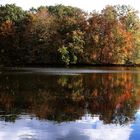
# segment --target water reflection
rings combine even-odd
[[[11,73],[1,73],[0,78],[0,140],[13,140],[18,139],[22,140],[27,139],[53,140],[60,140],[64,139],[69,140],[97,140],[114,140],[119,138],[123,140],[138,138],[139,122],[139,115],[140,91],[139,87],[140,85],[140,74],[136,73],[100,73],[72,75],[50,75],[39,73]]]
[[[65,122],[58,124],[53,123],[55,122],[45,121],[41,121],[37,120],[34,118],[32,119],[28,116],[23,116],[13,124],[11,123],[6,123],[6,125],[2,122],[0,122],[1,127],[0,130],[0,139],[3,140],[13,140],[19,139],[23,140],[24,139],[29,140],[27,139],[42,140],[91,140],[118,140],[118,138],[121,140],[127,140],[129,137],[132,131],[131,125],[129,124],[122,127],[123,126],[113,124],[109,124],[105,125],[102,121],[100,121],[98,117],[94,117],[86,116],[86,115],[80,120],[76,120],[76,122],[71,122],[67,123]]]

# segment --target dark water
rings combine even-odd
[[[72,68],[74,69],[66,68],[25,68],[21,69],[15,68],[1,69],[0,72],[0,140],[140,140],[140,68],[107,68],[86,68],[80,69]]]

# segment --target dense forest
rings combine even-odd
[[[84,64],[100,64],[104,65],[113,64],[122,64],[126,65],[133,64],[140,64],[140,20],[137,11],[131,7],[126,5],[106,6],[101,12],[94,11],[91,13],[87,13],[79,8],[68,6],[61,5],[49,6],[42,6],[36,9],[32,7],[29,11],[25,11],[20,7],[19,7],[14,4],[8,4],[0,7],[0,66],[36,65],[57,64],[61,65]]]

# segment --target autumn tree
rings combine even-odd
[[[18,52],[20,48],[20,41],[22,37],[20,39],[21,31],[22,33],[22,28],[21,28],[23,25],[22,21],[24,20],[26,13],[26,12],[22,10],[23,9],[13,4],[10,5],[8,4],[4,6],[0,6],[0,44],[1,60],[1,64],[9,64],[7,65],[14,63],[14,64],[21,63],[20,60],[19,52]]]
[[[101,11],[101,13],[94,12],[89,20],[88,19],[89,24],[89,28],[87,32],[87,35],[89,32],[88,39],[89,43],[87,47],[92,53],[90,54],[91,60],[92,61],[96,63],[105,64],[124,64],[128,63],[129,60],[131,60],[133,53],[134,49],[133,42],[133,36],[131,32],[127,31],[127,30],[123,24],[118,19],[118,15],[117,11],[114,6],[107,6],[106,8]]]
[[[57,27],[55,37],[56,35],[57,40],[53,41],[52,45],[54,45],[58,51],[58,58],[60,62],[60,63],[68,65],[69,64],[76,64],[76,63],[81,61],[83,52],[84,42],[84,27],[86,23],[86,13],[81,10],[81,9],[69,6],[58,5],[56,6],[52,6],[48,7],[49,12],[55,17],[55,23]]]
[[[139,58],[140,50],[140,42],[139,38],[140,34],[140,22],[138,14],[138,11],[137,11],[133,8],[130,6],[122,5],[119,5],[115,6],[115,8],[117,12],[119,21],[121,22],[121,25],[122,23],[127,32],[131,33],[132,37],[133,35],[133,41],[132,39],[133,45],[133,49],[134,49],[132,57],[130,61],[133,63],[137,63],[136,64],[140,62],[140,56]]]
[[[52,50],[53,52],[56,50],[52,49],[51,51],[51,46],[49,42],[53,39],[50,37],[52,37],[54,33],[53,30],[55,30],[55,26],[53,23],[53,16],[51,16],[46,8],[39,8],[37,11],[37,9],[33,11],[34,10],[30,10],[28,13],[28,16],[26,24],[26,29],[24,33],[24,43],[23,43],[25,48],[28,48],[28,61],[25,63],[47,63],[51,60],[49,56]],[[53,64],[53,61],[52,62]]]

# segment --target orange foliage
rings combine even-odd
[[[6,21],[5,22],[1,24],[0,29],[0,36],[2,37],[13,36],[13,35],[15,31],[14,26],[12,22],[13,21],[8,20]]]

